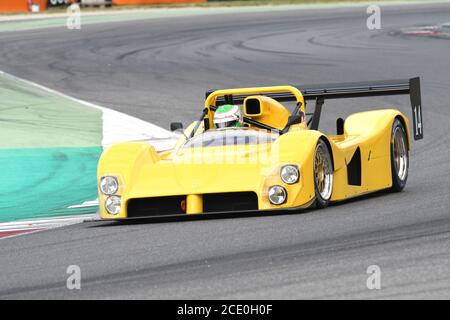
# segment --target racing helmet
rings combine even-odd
[[[219,106],[215,112],[214,117],[214,124],[217,129],[234,127],[238,127],[238,128],[243,126],[243,114],[240,107],[237,105],[226,104],[226,105]]]

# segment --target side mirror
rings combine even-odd
[[[171,123],[170,124],[170,130],[172,131],[176,131],[180,129],[183,129],[183,124],[180,122],[173,122]]]
[[[292,125],[298,124],[302,122],[303,118],[304,117],[300,114],[295,114],[297,115],[293,115],[289,116],[286,126],[286,127],[290,127]]]
[[[289,130],[290,126],[301,123],[303,120],[303,113],[299,113],[301,114],[290,115],[288,118],[287,124],[286,125],[282,131],[282,134],[286,133]]]

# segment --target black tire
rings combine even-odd
[[[332,157],[328,148],[327,144],[321,139],[317,143],[316,147],[313,162],[314,160],[313,166],[315,197],[314,206],[317,208],[324,208],[328,206],[331,200],[332,193],[333,189],[333,181],[334,175],[333,168]],[[319,168],[321,160],[324,164],[325,168]],[[323,178],[318,176],[321,176],[320,170],[323,170]],[[322,160],[318,159],[319,156]]]
[[[408,177],[409,163],[409,158],[408,143],[407,136],[405,128],[403,124],[399,119],[395,119],[392,127],[391,136],[390,148],[391,152],[391,161],[392,183],[391,191],[396,192],[400,192],[404,189]]]

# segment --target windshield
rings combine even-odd
[[[192,138],[184,144],[183,148],[204,147],[224,146],[235,145],[249,145],[265,143],[270,143],[274,141],[279,137],[278,133],[268,131],[243,128],[226,128],[228,129],[216,130],[210,130]]]

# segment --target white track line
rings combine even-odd
[[[72,205],[68,207],[68,209],[83,208],[92,207],[94,206],[98,206],[99,204],[98,197],[96,200],[88,201],[83,202],[82,204]]]
[[[60,92],[28,80],[20,78],[0,70],[0,74],[9,77],[14,80],[21,82],[40,89],[50,93],[89,107],[97,109],[102,111],[102,117],[103,123],[102,146],[107,147],[116,143],[131,141],[147,141],[154,147],[156,151],[162,151],[170,149],[174,147],[179,137],[179,135],[155,125],[132,116],[101,106],[79,99],[70,96]]]
[[[94,221],[98,219],[98,214],[89,214],[91,215],[68,216],[40,219],[36,218],[36,219],[25,220],[19,221],[0,223],[0,232],[29,230],[40,229],[49,229],[64,226],[75,224],[88,221]]]

